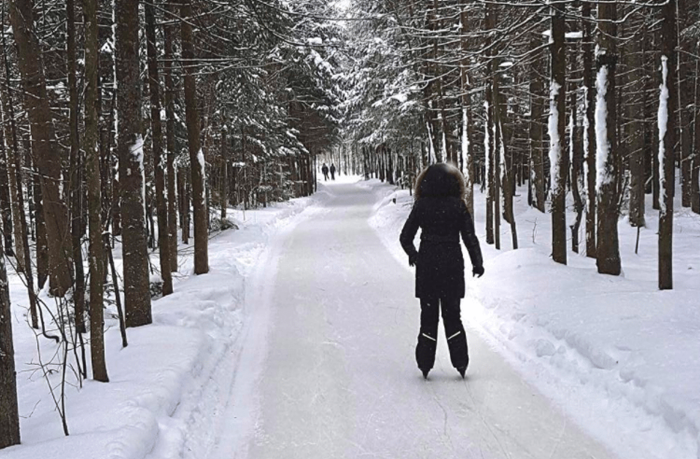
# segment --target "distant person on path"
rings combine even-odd
[[[328,167],[324,162],[321,170],[324,176],[324,180],[327,181],[328,179],[329,168]]]
[[[460,313],[460,303],[465,294],[464,261],[460,244],[460,236],[468,251],[472,266],[473,275],[479,277],[484,274],[483,259],[471,216],[466,206],[464,177],[458,169],[450,165],[439,163],[431,166],[424,170],[416,180],[414,206],[400,234],[400,242],[409,259],[409,266],[416,266],[415,296],[420,299],[421,311],[421,322],[416,351],[417,363],[425,378],[434,365],[438,334],[439,313],[441,309],[452,364],[464,378],[469,361],[467,341]],[[420,247],[417,252],[413,242],[419,227],[422,231]]]
[[[332,163],[330,167],[330,172],[332,181],[333,180],[335,180],[335,175],[336,169],[333,163]]]

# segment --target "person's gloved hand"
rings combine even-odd
[[[473,276],[478,278],[482,276],[483,275],[485,271],[483,266],[474,266],[472,272],[473,272]]]
[[[417,259],[417,252],[416,254],[410,255],[409,258],[409,266],[413,267],[414,266],[415,266]]]

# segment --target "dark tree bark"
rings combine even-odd
[[[0,256],[0,449],[20,443],[20,429],[17,394],[14,347],[13,346],[12,317],[10,305],[9,291],[4,256]],[[0,238],[0,254],[2,253],[2,242]]]
[[[567,253],[566,204],[566,187],[568,167],[568,155],[565,149],[566,109],[565,100],[566,96],[565,75],[566,68],[565,39],[565,20],[563,12],[557,7],[551,7],[552,17],[552,41],[550,45],[552,73],[550,88],[550,117],[549,121],[550,141],[551,179],[552,187],[551,204],[552,226],[552,257],[555,262],[567,265]]]
[[[206,204],[205,179],[205,159],[201,146],[199,116],[197,105],[197,92],[196,88],[194,42],[191,22],[192,14],[190,0],[184,0],[180,9],[181,15],[184,19],[181,23],[182,56],[185,69],[184,83],[185,89],[185,101],[191,176],[195,247],[194,254],[194,274],[201,274],[207,273],[209,269],[208,262],[208,220]]]
[[[31,128],[33,154],[40,173],[49,253],[49,268],[51,291],[55,296],[63,296],[72,285],[72,248],[70,242],[67,208],[59,191],[59,184],[61,180],[61,171],[60,156],[53,151],[56,143],[42,60],[42,55],[37,36],[34,30],[33,0],[10,0],[10,18],[18,53],[18,62],[26,93],[25,101]]]
[[[543,142],[542,128],[541,124],[544,117],[543,101],[544,99],[544,87],[543,80],[533,63],[530,73],[530,79],[529,90],[531,99],[530,106],[531,111],[529,128],[530,166],[531,170],[530,174],[532,185],[532,199],[534,207],[544,214],[545,210],[545,166]],[[534,49],[537,45],[538,41],[533,40],[531,45]]]
[[[9,182],[8,178],[7,160],[4,133],[0,128],[0,217],[2,220],[2,233],[4,245],[4,254],[9,257],[14,256],[13,243],[13,228],[12,217]]]
[[[630,101],[625,105],[627,122],[626,128],[629,147],[629,168],[630,172],[629,205],[629,221],[632,227],[645,227],[645,179],[644,156],[644,121],[640,119],[644,111],[642,94],[643,88],[643,40],[633,38],[629,43],[629,52],[624,54],[628,65],[627,74]]]
[[[152,2],[146,2],[145,7],[149,85],[151,111],[152,141],[152,147],[154,159],[155,188],[158,226],[158,239],[161,275],[163,282],[162,293],[165,297],[173,292],[170,255],[172,245],[169,238],[168,216],[165,189],[165,167],[162,148],[162,127],[161,118],[160,87],[158,71],[154,6]]]
[[[82,197],[83,193],[82,160],[80,150],[78,118],[79,114],[79,107],[76,68],[76,54],[75,7],[74,0],[66,0],[67,32],[67,59],[70,116],[69,121],[70,155],[70,216],[72,249],[75,272],[74,304],[75,312],[75,322],[77,333],[85,333],[84,313],[85,305],[85,282],[81,244],[82,232]]]
[[[144,172],[143,141],[141,134],[141,81],[139,73],[139,0],[116,0],[116,44],[117,58],[116,62],[117,84],[119,173],[121,193],[122,238],[124,270],[124,303],[127,328],[150,324],[152,319],[144,204]]]
[[[596,142],[594,110],[595,106],[595,88],[593,62],[593,41],[591,19],[591,3],[584,1],[582,5],[582,18],[581,25],[583,33],[582,53],[584,97],[585,108],[584,113],[584,154],[587,168],[586,181],[587,200],[586,205],[586,256],[590,258],[596,258],[596,237],[597,213],[596,180]]]
[[[677,53],[675,48],[677,35],[676,8],[675,2],[669,0],[662,8],[662,17],[660,37],[661,73],[661,86],[658,124],[659,128],[659,145],[660,199],[658,257],[658,284],[660,290],[673,289],[672,253],[673,231],[674,193],[675,177],[674,150],[676,143],[676,118],[675,114],[678,106],[677,93],[677,75],[676,71],[677,59]]]
[[[597,138],[598,151],[605,151],[605,157],[596,159],[601,168],[597,172],[597,215],[598,219],[597,234],[598,234],[596,251],[598,273],[620,275],[621,265],[617,225],[618,221],[618,201],[617,184],[619,172],[618,167],[617,109],[616,92],[616,74],[617,52],[615,40],[617,33],[617,5],[613,3],[599,3],[598,10],[599,26],[597,64],[598,73],[596,87],[597,91],[597,104],[604,104],[606,109],[596,109],[596,132],[602,135]],[[605,123],[605,130],[598,128],[599,123]],[[598,116],[598,113],[604,114],[607,110],[607,116]]]
[[[165,95],[164,93],[166,118],[166,146],[167,154],[168,224],[170,247],[171,272],[176,272],[178,268],[177,253],[177,207],[178,197],[176,193],[177,182],[176,169],[174,165],[176,142],[175,98],[176,90],[172,74],[172,63],[174,59],[174,38],[177,28],[169,24],[163,26],[164,40],[164,61],[163,65],[164,71]],[[172,1],[168,0],[166,6],[166,11],[169,15],[168,21],[173,13]]]
[[[88,202],[89,236],[90,303],[90,341],[93,378],[104,383],[109,381],[106,365],[104,342],[104,315],[103,292],[106,264],[104,258],[102,216],[102,207],[99,141],[98,110],[99,99],[98,88],[99,47],[98,34],[98,0],[83,0],[85,31],[85,67],[86,71],[85,104],[85,153]]]

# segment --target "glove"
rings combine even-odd
[[[473,276],[479,278],[483,275],[485,271],[483,266],[474,266],[472,272],[473,272]]]
[[[409,266],[413,267],[414,266],[416,265],[418,255],[417,253],[415,254],[409,255]]]

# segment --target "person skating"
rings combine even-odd
[[[420,299],[421,311],[421,322],[416,351],[416,361],[425,378],[434,365],[438,334],[439,313],[441,309],[452,364],[464,378],[469,361],[467,341],[460,314],[460,303],[465,294],[464,261],[460,244],[460,237],[467,248],[472,266],[473,275],[479,277],[484,273],[483,261],[479,243],[475,233],[473,221],[465,202],[465,189],[464,178],[457,168],[443,163],[430,166],[418,176],[415,186],[415,204],[400,234],[400,242],[409,259],[409,264],[416,267],[415,286],[415,296]],[[419,227],[422,231],[420,247],[417,252],[413,242]]]
[[[327,181],[328,179],[329,168],[328,167],[326,164],[327,163],[323,163],[322,169],[321,169],[324,176],[324,180]]]
[[[330,171],[331,179],[334,180],[335,180],[335,175],[336,169],[333,163],[332,163],[330,167]]]

